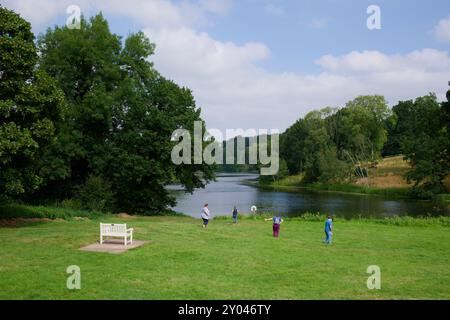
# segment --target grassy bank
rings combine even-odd
[[[287,177],[278,181],[275,181],[269,184],[258,185],[264,188],[273,188],[278,190],[293,191],[300,188],[318,191],[327,191],[349,193],[358,194],[377,195],[406,198],[408,195],[409,188],[381,188],[345,183],[338,184],[320,183],[303,184],[301,176],[297,175]]]
[[[53,206],[36,206],[24,204],[11,203],[9,204],[0,204],[0,219],[20,218],[27,219],[35,218],[40,219],[48,219],[53,220],[58,219],[69,220],[83,218],[96,219],[103,218],[106,214],[96,211],[92,211],[77,209],[55,205]],[[183,214],[171,211],[167,211],[159,214],[165,216],[183,216]]]
[[[309,184],[307,187],[312,190],[323,191],[331,191],[338,192],[353,193],[373,195],[379,195],[395,197],[408,197],[409,188],[380,188],[360,185],[350,184],[333,184],[317,183]]]
[[[0,204],[0,219],[19,218],[29,219],[32,218],[60,219],[69,220],[73,218],[89,218],[94,219],[104,215],[102,213],[93,211],[79,210],[71,208],[67,208],[58,206],[35,206],[23,204],[18,204],[14,203],[12,204]]]
[[[303,174],[288,176],[281,179],[262,186],[263,187],[271,187],[276,189],[293,190],[297,188],[305,188],[317,191],[327,191],[374,195],[379,195],[393,197],[400,197],[405,198],[410,197],[409,191],[412,185],[407,182],[404,175],[410,170],[410,166],[408,162],[404,160],[402,156],[382,158],[375,168],[369,169],[369,178],[359,178],[352,181],[344,181],[341,183],[305,183]],[[450,202],[450,194],[444,194],[438,196],[436,200],[443,202]],[[445,187],[450,190],[450,176],[444,182]]]
[[[369,220],[335,221],[334,245],[327,246],[322,243],[323,217],[311,215],[302,218],[286,219],[281,230],[281,238],[275,240],[271,235],[271,223],[263,221],[261,217],[245,217],[235,226],[227,218],[214,219],[206,230],[202,229],[199,220],[186,217],[131,217],[101,216],[96,220],[67,220],[43,221],[19,227],[0,227],[0,299],[270,299],[450,299],[450,253],[447,246],[450,241],[449,218],[414,219],[408,218]],[[80,247],[98,241],[98,222],[124,222],[135,229],[135,238],[153,242],[120,255],[79,251]],[[367,271],[369,265],[379,265],[382,273],[382,289],[373,291],[366,288]],[[77,264],[81,269],[81,290],[66,290],[66,267]]]

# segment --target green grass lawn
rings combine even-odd
[[[323,222],[295,219],[284,222],[281,229],[281,238],[273,239],[271,233],[271,223],[260,220],[244,219],[234,226],[230,221],[222,219],[213,220],[207,230],[202,229],[199,220],[186,217],[140,217],[122,218],[107,216],[101,219],[38,222],[18,227],[0,227],[0,299],[450,299],[450,223],[408,223],[398,225],[369,221],[335,221],[335,234],[333,246],[322,244]],[[153,241],[148,244],[119,255],[79,251],[80,247],[97,241],[99,222],[125,222],[135,229],[135,239]],[[66,267],[77,264],[81,269],[81,290],[67,290],[66,285]],[[365,284],[369,275],[365,272],[369,265],[378,265],[381,269],[382,290],[368,290]]]

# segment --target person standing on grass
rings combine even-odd
[[[206,228],[209,222],[210,214],[210,212],[208,208],[208,203],[206,203],[203,208],[201,216],[203,220],[203,228]]]
[[[333,227],[333,223],[332,218],[329,214],[325,223],[325,236],[326,234],[325,242],[326,244],[330,244],[332,243]]]
[[[235,205],[234,208],[232,212],[233,222],[236,223],[237,223],[238,217],[238,211]]]
[[[280,217],[282,216],[278,215],[271,218],[265,219],[265,221],[273,221],[273,236],[276,238],[280,237],[279,236],[281,222],[282,223],[285,221]]]

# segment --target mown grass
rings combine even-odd
[[[199,220],[187,217],[128,217],[102,216],[97,220],[65,220],[47,221],[17,228],[0,228],[0,299],[450,299],[450,252],[447,247],[450,240],[449,217],[422,219],[402,218],[383,220],[335,220],[334,244],[328,247],[322,243],[323,231],[323,217],[319,215],[308,215],[302,218],[286,219],[281,229],[281,237],[275,240],[271,234],[271,223],[262,221],[262,217],[242,217],[236,225],[226,218],[214,219],[206,230],[202,228]],[[80,247],[97,241],[99,220],[103,222],[123,222],[135,228],[135,238],[153,242],[119,255],[79,251]],[[381,268],[382,290],[368,290],[365,284],[369,275],[366,271],[369,265],[377,265]],[[71,265],[78,265],[81,269],[81,290],[68,290],[66,268]]]

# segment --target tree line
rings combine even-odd
[[[431,198],[440,193],[445,193],[443,181],[450,173],[450,90],[447,94],[447,101],[440,103],[434,93],[408,101],[401,101],[391,109],[383,96],[361,96],[349,102],[342,108],[326,108],[308,113],[305,117],[298,120],[280,136],[280,173],[276,178],[281,178],[286,175],[304,174],[304,182],[309,183],[317,182],[338,183],[357,177],[367,177],[371,168],[376,166],[382,156],[402,155],[413,166],[406,176],[408,182],[412,182],[411,196],[423,198]]]
[[[72,201],[74,206],[87,209],[123,211],[148,214],[162,211],[175,202],[164,186],[176,180],[189,191],[203,186],[214,177],[214,168],[205,164],[193,165],[173,165],[170,158],[172,148],[175,143],[171,141],[172,131],[181,128],[193,131],[194,121],[201,121],[201,109],[197,107],[191,91],[162,76],[148,59],[156,48],[142,32],[131,34],[124,39],[112,33],[102,13],[88,19],[82,18],[80,29],[70,29],[65,26],[50,28],[36,40],[30,24],[12,11],[0,6],[0,200],[36,202]]]

